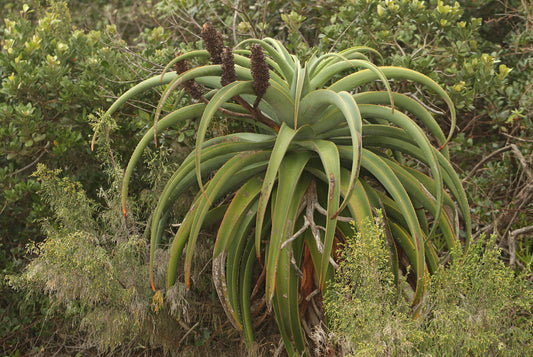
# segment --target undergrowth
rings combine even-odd
[[[122,178],[119,157],[111,153],[107,137],[97,141],[97,152],[103,164],[103,171],[109,179],[108,189],[100,188],[98,201],[89,198],[81,185],[62,173],[59,169],[53,170],[40,163],[32,176],[40,182],[40,195],[54,213],[53,217],[40,220],[45,239],[41,242],[33,242],[27,245],[27,254],[33,258],[21,274],[12,274],[7,277],[8,284],[19,292],[23,298],[31,300],[44,293],[50,304],[45,320],[58,319],[81,331],[80,335],[72,334],[64,341],[53,341],[54,336],[43,336],[43,344],[53,344],[58,352],[69,354],[79,350],[84,354],[134,355],[136,352],[166,354],[177,351],[182,355],[203,355],[209,344],[216,344],[223,333],[222,311],[213,295],[214,291],[210,281],[198,282],[196,288],[188,292],[179,283],[167,291],[152,291],[148,278],[148,248],[146,239],[141,233],[144,229],[132,214],[126,225],[121,209],[119,191]],[[156,279],[163,281],[168,257],[166,250],[161,249],[156,252]],[[197,254],[200,269],[210,268],[210,254]],[[38,352],[19,347],[13,353],[33,354]],[[113,130],[113,123],[100,123],[103,129]],[[195,271],[192,279],[197,279],[201,272]],[[147,157],[147,161],[163,159]]]
[[[341,256],[340,270],[325,296],[325,307],[331,332],[330,337],[336,341],[345,356],[512,356],[533,354],[533,320],[532,316],[533,290],[524,276],[516,276],[513,270],[503,264],[494,237],[478,239],[465,253],[459,249],[452,251],[448,265],[440,268],[432,277],[420,316],[415,316],[402,296],[403,289],[398,289],[388,264],[389,252],[382,230],[378,224],[371,224],[373,233],[365,236],[357,235],[348,239]],[[400,276],[400,288],[407,283]]]

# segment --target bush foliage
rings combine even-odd
[[[184,287],[178,284],[165,292],[160,291],[153,293],[146,277],[148,273],[148,243],[135,228],[125,226],[120,205],[120,198],[113,184],[109,190],[99,192],[106,203],[103,207],[93,200],[89,199],[79,183],[73,181],[58,170],[50,170],[40,163],[33,176],[41,185],[40,194],[54,212],[54,218],[43,220],[41,224],[46,237],[42,242],[28,245],[28,253],[34,257],[21,275],[8,276],[9,285],[19,291],[31,294],[42,291],[47,295],[51,304],[48,310],[48,314],[58,314],[83,331],[83,348],[102,352],[109,351],[127,355],[135,352],[139,344],[149,345],[153,349],[164,351],[182,349],[188,345],[202,346],[206,338],[200,333],[213,319],[205,312],[216,311],[209,299],[197,307],[193,306],[187,301],[202,301],[212,290],[201,286],[186,295]],[[156,277],[161,279],[168,256],[164,251],[157,251]],[[206,264],[206,258],[198,257],[200,263]],[[193,279],[197,279],[198,271],[193,273]]]
[[[460,248],[452,252],[448,266],[440,268],[430,281],[423,314],[413,319],[409,307],[401,296],[389,267],[389,252],[381,222],[371,224],[374,234],[353,236],[349,239],[341,254],[340,272],[325,297],[325,307],[332,333],[345,354],[356,356],[499,356],[530,355],[533,351],[533,320],[532,316],[533,292],[524,275],[516,276],[512,270],[500,260],[500,251],[495,245],[495,236],[489,239],[481,238],[464,253]]]

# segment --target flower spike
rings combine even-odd
[[[223,39],[222,35],[218,32],[215,29],[211,23],[204,23],[201,33],[201,36],[204,41],[205,46],[207,50],[211,56],[211,62],[214,64],[222,64],[222,53],[224,48]]]
[[[221,68],[222,66],[221,86],[225,86],[232,82],[236,81],[237,77],[235,70],[234,56],[231,48],[226,46],[223,50],[222,55],[222,61]]]
[[[257,97],[253,107],[257,106],[270,84],[269,81],[270,78],[269,71],[262,48],[261,44],[255,44],[251,46],[251,53],[250,57],[251,63],[251,72],[253,79],[253,86],[257,96]]]

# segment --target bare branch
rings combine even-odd
[[[514,230],[508,234],[512,237],[515,237],[521,235],[533,232],[533,226],[528,226],[524,227]]]
[[[310,223],[307,217],[308,216],[304,216],[304,224],[294,235],[289,238],[284,242],[282,244],[280,249],[284,249],[287,245],[293,241],[306,231],[307,229],[310,225]]]

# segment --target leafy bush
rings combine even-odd
[[[531,164],[533,155],[533,85],[533,63],[531,54],[533,50],[531,38],[533,24],[531,16],[531,3],[512,0],[487,3],[482,9],[485,21],[481,32],[500,50],[499,58],[514,70],[509,73],[508,82],[503,91],[486,105],[474,111],[471,127],[482,124],[485,129],[481,134],[477,131],[469,132],[468,136],[472,142],[471,147],[484,157],[482,164],[478,164],[478,160],[471,160],[472,155],[459,147],[458,162],[471,162],[466,168],[472,169],[466,178],[467,188],[475,205],[474,217],[475,225],[485,232],[494,232],[498,237],[498,244],[503,248],[502,257],[510,264],[530,273],[533,260],[533,238],[530,234],[533,230],[533,187],[528,184],[533,178],[533,173]]]
[[[133,81],[154,71],[152,62],[163,62],[169,60],[173,54],[162,48],[161,42],[170,39],[169,33],[159,28],[146,29],[139,40],[144,42],[135,55],[120,38],[115,27],[101,25],[102,31],[84,31],[75,27],[65,2],[51,1],[48,8],[41,8],[38,1],[29,1],[29,5],[1,3],[5,10],[1,28],[0,71],[0,258],[2,276],[21,271],[27,263],[25,245],[30,241],[38,242],[44,238],[38,221],[53,214],[39,196],[40,182],[31,175],[38,163],[46,164],[50,169],[58,168],[74,181],[79,181],[91,199],[102,201],[97,195],[100,187],[106,187],[108,178],[101,171],[101,164],[89,147],[93,132],[89,116],[93,108],[107,108],[115,93],[124,91],[125,82]],[[2,281],[0,308],[2,312],[1,334],[12,338],[2,339],[2,345],[28,345],[16,339],[36,330],[36,337],[43,324],[35,325],[36,321],[46,321],[47,302],[38,295],[26,299],[17,294]],[[139,127],[147,126],[145,113],[153,110],[139,102],[124,109],[123,114],[136,118],[114,134],[114,148],[117,158],[129,149]],[[118,64],[131,63],[131,68]]]
[[[415,337],[413,333],[415,322],[411,317],[411,310],[406,298],[399,293],[407,283],[403,278],[397,283],[391,268],[390,249],[383,234],[383,222],[379,215],[374,222],[369,221],[365,222],[367,234],[363,235],[359,233],[348,237],[340,252],[340,266],[324,297],[325,310],[333,340],[337,342],[343,356],[352,353],[359,355],[409,355],[413,348],[409,342]]]
[[[116,91],[123,91],[125,81],[135,80],[140,73],[150,73],[148,63],[152,60],[159,62],[170,54],[164,50],[158,51],[160,39],[145,35],[146,47],[139,55],[146,56],[146,62],[136,59],[137,69],[118,65],[132,58],[127,52],[113,50],[113,47],[124,47],[125,43],[118,38],[114,26],[107,27],[106,32],[92,31],[86,33],[72,27],[68,9],[65,3],[53,2],[51,7],[45,10],[25,7],[19,16],[5,20],[0,58],[0,73],[2,77],[0,112],[0,188],[2,218],[0,235],[5,242],[14,243],[25,242],[27,238],[38,235],[38,227],[33,220],[46,214],[44,207],[35,193],[39,183],[28,177],[37,162],[45,163],[52,168],[61,168],[68,175],[81,182],[92,196],[104,181],[98,173],[99,164],[91,152],[88,143],[92,135],[92,130],[87,114],[95,107],[106,107]],[[143,125],[141,111],[137,109],[132,112],[140,117],[129,127],[122,127],[121,141],[116,137],[116,152],[129,148],[131,130]]]
[[[416,355],[447,356],[465,355],[480,356],[500,356],[530,355],[533,351],[533,290],[524,276],[515,276],[512,270],[501,262],[499,250],[495,246],[495,238],[480,239],[465,252],[459,248],[453,250],[448,267],[441,267],[430,279],[422,316],[412,319],[412,313],[394,282],[392,273],[387,266],[390,259],[382,224],[378,222],[370,225],[372,234],[364,235],[359,234],[349,237],[342,253],[341,268],[325,297],[325,307],[331,332],[346,354],[361,356],[372,355],[393,356]]]
[[[29,246],[29,253],[35,256],[34,260],[27,266],[23,275],[12,279],[11,283],[19,289],[27,289],[35,291],[45,291],[55,304],[63,304],[67,309],[67,313],[76,317],[83,317],[82,324],[89,332],[101,334],[92,338],[99,343],[102,349],[115,346],[118,341],[124,341],[124,336],[133,336],[140,330],[146,318],[148,304],[145,304],[147,288],[140,277],[147,272],[143,266],[146,243],[139,237],[132,236],[126,239],[128,233],[123,230],[110,231],[107,227],[118,224],[111,222],[94,221],[96,203],[86,197],[79,184],[74,183],[68,178],[59,178],[59,170],[51,171],[40,164],[34,175],[41,183],[43,197],[55,213],[58,220],[45,220],[42,225],[47,237],[44,242]],[[105,324],[101,318],[109,319]],[[107,215],[108,220],[114,217]]]
[[[501,261],[500,252],[495,244],[495,235],[488,239],[480,238],[464,255],[460,250],[452,251],[450,267],[441,268],[431,280],[428,290],[428,299],[429,311],[424,320],[424,337],[423,350],[434,354],[455,355],[528,355],[533,353],[533,318],[532,314],[533,290],[524,275],[516,277],[514,272]]]
[[[482,38],[480,32],[482,19],[474,17],[463,18],[464,11],[459,2],[435,0],[429,1],[390,1],[372,0],[370,1],[350,1],[340,6],[338,14],[331,19],[332,24],[324,27],[322,47],[343,48],[352,45],[366,45],[380,50],[383,54],[387,64],[399,65],[414,69],[429,76],[446,87],[459,110],[471,111],[475,108],[482,107],[481,102],[487,103],[503,93],[505,80],[510,70],[504,63],[500,63],[498,68],[498,51]],[[460,118],[459,127],[466,125]]]
[[[41,184],[41,194],[54,213],[54,218],[42,222],[46,238],[43,242],[30,245],[28,251],[34,258],[21,275],[9,276],[9,284],[24,295],[30,297],[41,291],[47,294],[51,303],[48,313],[65,317],[84,332],[84,344],[78,348],[125,353],[132,353],[138,344],[150,344],[151,348],[176,349],[202,343],[201,331],[213,317],[205,315],[205,311],[213,311],[208,302],[201,304],[201,308],[192,307],[185,299],[185,290],[177,286],[162,295],[161,291],[153,293],[146,278],[148,274],[147,242],[135,229],[129,230],[125,227],[120,207],[120,200],[113,188],[101,192],[109,207],[101,207],[94,201],[88,198],[78,183],[73,182],[67,177],[60,177],[60,170],[50,170],[39,164],[34,176]],[[186,299],[201,301],[199,294],[190,292]],[[159,253],[160,264],[164,263],[169,257]],[[191,320],[199,323],[190,327]]]

